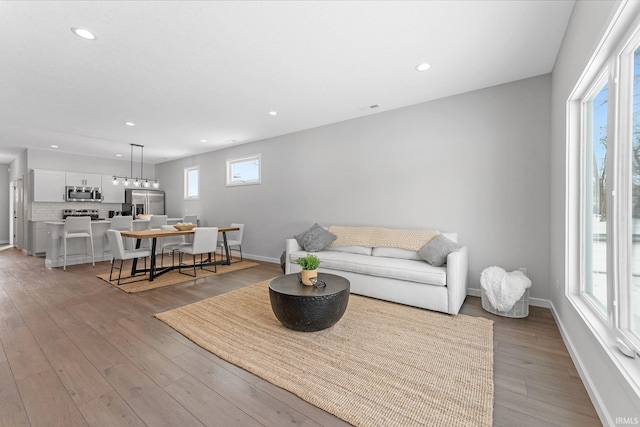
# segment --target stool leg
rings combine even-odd
[[[64,257],[63,266],[63,270],[67,271],[66,270],[67,254],[67,241],[66,237],[63,236],[63,253]]]
[[[94,251],[93,238],[91,237],[89,237],[89,239],[91,247],[92,264],[95,268],[95,258]]]

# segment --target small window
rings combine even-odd
[[[185,168],[184,173],[184,199],[199,199],[199,166],[192,166],[194,167]]]
[[[227,186],[232,186],[258,184],[261,184],[261,176],[260,167],[261,159],[260,155],[256,155],[252,156],[227,160]]]

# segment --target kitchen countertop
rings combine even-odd
[[[44,220],[45,224],[59,225],[64,225],[66,221],[62,220],[55,220],[53,221],[45,221]],[[112,222],[108,220],[94,220],[90,222],[93,224],[109,224]]]
[[[53,220],[51,221],[44,221],[45,224],[60,225],[64,225],[66,221],[62,220]],[[92,220],[91,223],[94,224],[111,224],[111,220],[109,219],[104,219],[102,220]],[[145,222],[149,222],[149,219],[134,219],[133,222],[138,222],[140,223]],[[166,220],[171,221],[180,221],[184,218],[169,218]]]

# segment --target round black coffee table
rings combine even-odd
[[[303,285],[297,274],[291,274],[275,278],[269,283],[269,290],[271,305],[276,318],[286,327],[293,330],[307,332],[323,330],[332,326],[341,318],[347,308],[350,291],[350,283],[347,279],[333,274],[318,273],[318,283],[324,282],[326,286],[320,287]]]

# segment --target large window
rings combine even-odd
[[[584,208],[583,212],[584,236],[584,292],[601,312],[606,314],[607,310],[607,164],[607,125],[608,85],[605,81],[598,81],[593,91],[583,102],[583,110],[584,156],[583,160],[584,168]]]
[[[569,296],[588,323],[611,337],[617,337],[634,350],[640,353],[640,23],[636,23],[636,30],[621,38],[617,46],[613,42],[595,56],[569,101],[569,144],[571,155],[579,157],[579,172],[570,179],[579,176],[579,185],[570,185],[570,199],[576,202],[577,209],[570,207],[569,212],[575,212],[573,219],[579,218],[578,245],[574,246],[569,241],[570,258],[577,260],[570,264],[569,279],[570,285]]]
[[[184,199],[199,199],[199,166],[189,167],[184,169]]]
[[[260,154],[246,157],[227,160],[227,186],[232,186],[258,184],[261,184],[261,157]]]
[[[626,303],[622,308],[622,328],[629,330],[637,342],[640,342],[640,47],[636,47],[633,53],[633,65],[628,67],[633,70],[632,101],[631,140],[623,157],[627,159],[626,166],[627,172],[628,200],[628,214],[629,220],[627,234],[631,249],[629,256],[628,284],[621,294]]]

